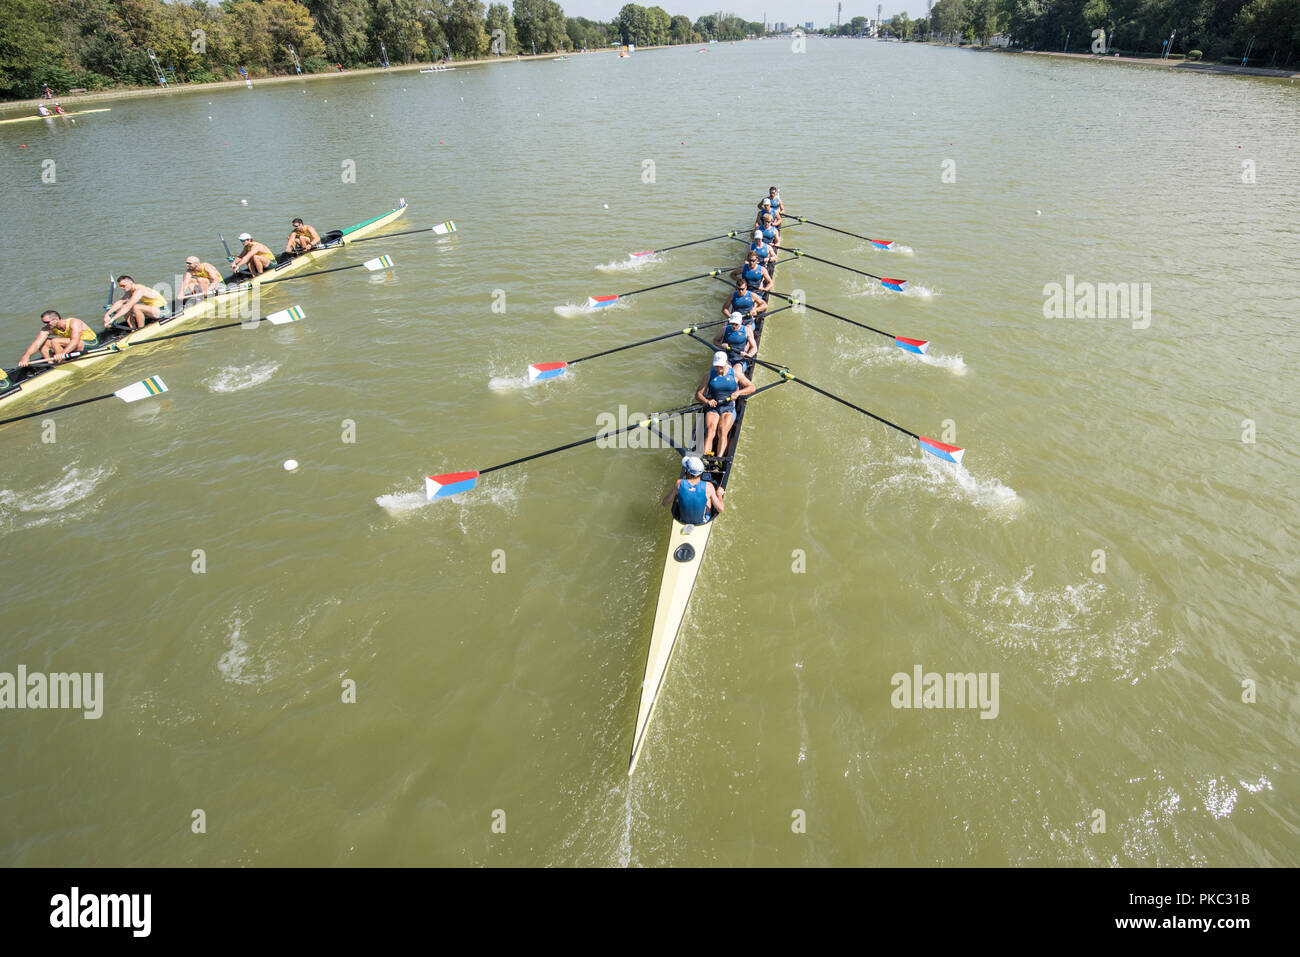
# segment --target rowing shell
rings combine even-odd
[[[232,275],[225,280],[224,287],[203,299],[181,308],[179,301],[172,302],[169,317],[147,324],[141,329],[125,333],[109,329],[99,335],[99,345],[87,350],[86,357],[55,366],[21,367],[0,373],[0,407],[6,411],[19,405],[22,401],[65,381],[84,367],[118,355],[128,347],[168,332],[187,322],[210,314],[243,298],[263,283],[296,272],[350,243],[377,232],[403,215],[407,207],[403,201],[398,207],[386,213],[324,237],[322,246],[278,262],[250,280],[237,282]]]
[[[701,569],[704,555],[716,518],[700,526],[684,525],[673,516],[672,520],[639,704],[628,771],[629,777],[636,768],[678,638],[690,599]],[[717,485],[725,492],[735,464],[739,437],[748,402],[748,398],[738,400],[736,416],[725,446],[724,469]],[[765,315],[755,321],[755,339],[761,350]],[[751,362],[748,374],[752,381],[755,364]],[[696,437],[702,441],[703,434],[701,430]],[[699,431],[704,428],[702,420],[698,425]]]
[[[74,116],[111,111],[111,108],[99,108],[93,109],[68,112],[59,114],[41,115],[40,114],[0,120],[0,125],[45,119],[55,119]]]

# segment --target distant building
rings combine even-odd
[[[814,21],[806,21],[804,25],[805,29],[810,32],[814,30]]]
[[[1002,34],[998,34],[988,38],[985,42],[988,46],[1005,48],[1010,46],[1011,38]]]
[[[786,32],[786,24],[783,22],[778,22],[773,25],[772,30],[776,33],[782,33]]]

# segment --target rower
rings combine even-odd
[[[51,110],[47,108],[42,104],[38,104],[38,112],[40,116],[49,116],[54,115]]]
[[[771,247],[775,252],[780,243],[780,234],[779,230],[775,225],[775,221],[771,213],[764,213],[760,218],[760,222],[756,231],[761,233],[763,238],[763,242]]]
[[[663,499],[662,504],[666,506],[674,503],[674,516],[684,525],[703,525],[725,509],[723,498],[726,492],[718,488],[714,483],[703,478],[704,462],[697,456],[687,456],[682,459],[683,476],[677,480],[673,490]]]
[[[124,296],[109,308],[104,317],[104,326],[107,327],[120,317],[126,316],[131,330],[141,329],[151,319],[156,320],[165,317],[168,313],[167,303],[163,296],[154,289],[137,283],[130,276],[124,275],[118,278],[117,285],[124,291]]]
[[[752,324],[767,308],[767,304],[762,297],[750,291],[747,280],[742,276],[736,280],[736,288],[724,301],[722,312],[724,316],[729,318],[733,313],[739,312],[744,318],[746,324]]]
[[[93,330],[80,320],[74,317],[63,318],[57,311],[47,310],[39,317],[43,327],[18,363],[21,368],[27,366],[33,353],[39,350],[42,356],[52,364],[59,364],[69,355],[98,345],[98,340]]]
[[[773,214],[774,224],[779,228],[785,212],[783,204],[781,200],[776,186],[769,187],[769,193],[760,204],[760,219],[762,208],[766,205]]]
[[[275,262],[275,256],[268,247],[253,240],[250,234],[245,232],[240,234],[238,238],[243,244],[241,255],[232,262],[233,270],[237,272],[246,265],[250,273],[254,275],[259,275],[266,269]]]
[[[736,414],[736,400],[756,392],[754,385],[743,372],[731,367],[727,352],[715,352],[712,368],[706,374],[696,394],[697,401],[705,405],[706,436],[702,451],[705,457],[720,458],[725,449]],[[715,436],[718,450],[716,455],[709,450],[714,447]]]
[[[300,253],[311,249],[320,243],[320,235],[314,227],[305,224],[301,218],[295,218],[292,222],[292,230],[288,237],[285,249],[286,253]]]
[[[766,301],[767,294],[772,287],[772,280],[770,274],[760,261],[756,250],[752,249],[747,254],[745,262],[730,273],[732,279],[743,278],[755,295]]]
[[[197,256],[188,256],[186,262],[186,271],[183,276],[181,284],[180,295],[183,300],[192,296],[206,297],[210,289],[222,282],[221,274],[214,265],[201,261]]]
[[[762,229],[757,229],[753,232],[750,251],[757,253],[759,262],[768,269],[769,273],[773,273],[777,253],[775,248],[766,242]]]
[[[745,323],[745,317],[739,312],[733,312],[730,317],[727,324],[715,339],[714,344],[726,350],[728,361],[732,363],[733,370],[739,373],[745,373],[749,360],[757,354],[758,348],[754,333],[754,325]]]

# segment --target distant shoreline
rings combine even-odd
[[[256,78],[197,83],[185,83],[167,86],[123,87],[78,94],[56,95],[52,100],[41,98],[0,102],[0,119],[8,119],[33,112],[38,105],[57,102],[65,106],[72,103],[76,109],[83,105],[107,100],[192,93],[242,88],[250,84],[254,87],[305,81],[321,81],[334,78],[405,72],[414,72],[428,68],[431,64],[422,62],[389,67],[364,68],[296,75],[271,76]],[[614,48],[578,52],[499,57],[494,56],[470,60],[454,61],[447,65],[457,68],[464,66],[497,63],[556,59],[562,56],[571,57],[617,52]],[[9,110],[15,111],[11,117]]]
[[[963,48],[983,52],[1045,56],[1168,68],[1202,73],[1295,79],[1300,77],[1300,72],[1267,68],[1237,66],[1196,61],[1100,55],[1088,53],[1071,53],[1051,51],[1032,51],[1006,48],[969,46]],[[932,44],[951,47],[953,44]]]

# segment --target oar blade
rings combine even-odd
[[[452,233],[456,231],[456,227],[454,221],[448,221],[431,227],[432,231],[437,235],[444,235]]]
[[[882,278],[879,280],[885,288],[901,293],[907,288],[908,282],[904,279]]]
[[[650,251],[634,252],[629,254],[630,258],[635,259],[642,258],[648,256],[654,255],[654,250]]]
[[[128,403],[145,399],[166,392],[168,388],[159,376],[154,376],[115,391],[115,395]]]
[[[298,304],[286,309],[266,316],[266,320],[274,325],[286,324],[299,321],[305,318],[305,314],[302,308]]]
[[[886,251],[892,250],[895,244],[895,241],[889,240],[883,240],[871,239],[870,241],[875,248]]]
[[[940,442],[936,440],[924,437],[919,437],[919,443],[924,451],[943,460],[957,464],[961,464],[965,449]]]
[[[528,371],[530,383],[557,378],[565,374],[568,363],[563,361],[557,362],[531,364]]]
[[[588,305],[592,310],[608,307],[614,305],[620,298],[616,295],[608,295],[604,296],[588,296]]]
[[[367,261],[363,264],[366,269],[370,271],[377,271],[390,268],[394,265],[391,257],[384,255]]]
[[[921,340],[902,337],[895,337],[895,344],[901,349],[910,353],[921,355],[926,354],[929,344],[928,340]]]
[[[475,486],[480,473],[476,470],[467,472],[451,473],[426,477],[426,495],[428,502],[440,498],[446,498],[464,492],[472,490]]]

